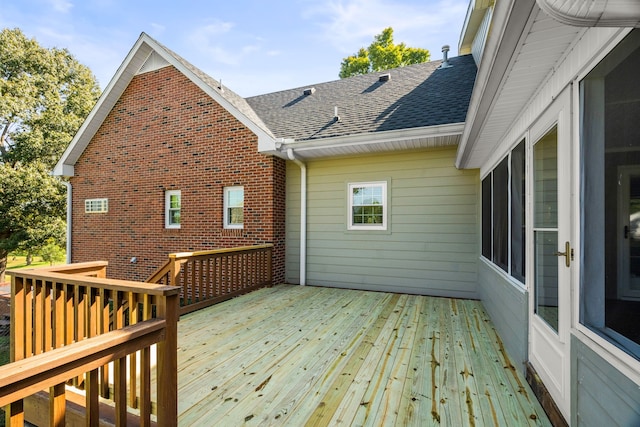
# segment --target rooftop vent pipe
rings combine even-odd
[[[385,82],[389,81],[391,77],[389,73],[387,73],[379,76],[379,82]]]
[[[305,96],[312,95],[317,90],[313,87],[305,89],[304,89],[303,93]]]
[[[448,61],[448,53],[450,49],[450,46],[448,45],[444,45],[442,48],[443,57],[443,61],[440,66],[439,68],[447,68],[451,67],[450,63]]]

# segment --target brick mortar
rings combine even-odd
[[[73,177],[72,257],[72,261],[108,260],[108,277],[132,280],[144,280],[160,266],[171,252],[191,251],[269,243],[274,243],[274,282],[284,282],[285,208],[285,160],[257,153],[257,136],[172,66],[161,69],[135,76],[76,163]],[[242,184],[245,190],[244,229],[239,233],[223,230],[223,188]],[[164,199],[165,190],[182,190],[181,229],[164,229]],[[89,198],[109,198],[109,212],[104,214],[85,214],[83,201]],[[129,261],[134,257],[138,260],[135,264]]]

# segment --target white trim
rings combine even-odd
[[[170,207],[170,202],[171,196],[175,195],[179,195],[180,206],[179,210],[181,214],[181,204],[182,206],[181,197],[181,190],[166,190],[165,193],[165,228],[170,229],[181,229],[181,222],[176,224],[170,222],[170,211],[172,210]]]
[[[188,78],[256,135],[258,139],[258,151],[275,151],[275,138],[234,106],[218,91],[205,82],[190,69],[177,59],[170,51],[146,34],[142,33],[122,63],[67,148],[53,170],[53,175],[64,176],[73,176],[75,164],[108,115],[131,81],[154,51]]]
[[[388,205],[387,194],[387,181],[370,181],[366,182],[352,182],[348,183],[348,191],[347,198],[348,196],[347,229],[350,230],[366,231],[377,230],[387,230]],[[380,187],[382,190],[381,198],[383,202],[382,205],[382,223],[373,225],[357,224],[353,223],[353,209],[354,205],[353,200],[353,189],[357,187]]]
[[[464,128],[464,122],[458,123],[386,131],[372,132],[311,140],[298,141],[292,140],[282,140],[278,142],[281,151],[285,152],[289,149],[295,150],[296,156],[304,158],[317,157],[331,157],[336,150],[340,150],[342,154],[362,154],[362,152],[377,152],[383,150],[394,150],[393,146],[384,147],[385,145],[400,144],[404,142],[419,141],[423,146],[432,147],[444,146],[457,144]]]
[[[231,186],[224,188],[224,198],[223,227],[226,229],[244,229],[244,186]],[[228,210],[231,207],[237,208],[238,206],[229,206],[229,194],[232,192],[238,191],[242,189],[242,197],[243,219],[243,223],[230,223],[230,220]]]
[[[625,376],[640,386],[640,361],[611,342],[582,324],[578,324],[575,328],[572,328],[571,332],[578,340],[584,344],[613,367],[621,372]]]

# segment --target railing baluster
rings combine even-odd
[[[138,407],[137,382],[137,353],[133,353],[129,355],[129,406],[136,408]],[[132,325],[138,323],[139,319],[138,302],[138,294],[136,293],[130,292],[128,296],[129,298],[129,324]]]
[[[67,266],[69,273],[62,267],[28,270],[14,273],[12,283],[11,361],[24,361],[14,368],[19,374],[7,369],[2,370],[3,385],[0,389],[0,399],[7,408],[8,425],[22,425],[25,419],[23,398],[36,391],[49,388],[49,425],[64,425],[66,404],[64,380],[84,387],[86,394],[87,425],[98,425],[100,404],[99,395],[110,396],[108,363],[114,361],[114,399],[116,403],[117,425],[127,425],[128,407],[140,409],[140,421],[135,424],[150,426],[152,407],[151,382],[151,343],[157,343],[163,354],[158,365],[158,399],[164,399],[158,406],[166,418],[160,418],[162,424],[177,425],[177,323],[179,304],[179,288],[104,279],[105,263],[88,263]],[[203,258],[193,265],[192,288],[200,300],[205,298],[207,259]],[[36,387],[26,386],[20,381],[38,381]],[[104,351],[111,348],[117,349],[109,357]],[[154,304],[159,304],[156,317],[153,311]],[[21,375],[33,376],[38,380],[29,380]],[[118,335],[119,329],[128,329],[125,334]],[[141,324],[141,319],[153,322]],[[65,369],[67,376],[57,369]]]

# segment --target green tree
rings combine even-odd
[[[39,253],[43,261],[48,262],[50,266],[55,263],[64,261],[65,255],[65,251],[58,244],[54,239],[49,239],[45,245],[41,248]]]
[[[429,61],[430,59],[430,53],[427,49],[408,47],[403,43],[398,44],[394,44],[393,37],[393,29],[390,27],[384,29],[381,33],[375,36],[373,41],[368,48],[360,48],[356,54],[347,57],[342,60],[339,76],[341,78],[345,78],[377,71],[381,71]]]
[[[0,33],[0,282],[4,281],[4,277],[8,252],[18,249],[36,252],[52,238],[58,242],[64,242],[65,189],[62,182],[51,176],[50,171],[95,103],[100,93],[95,77],[87,67],[81,64],[65,49],[41,47],[36,40],[27,38],[20,29],[3,29]]]

